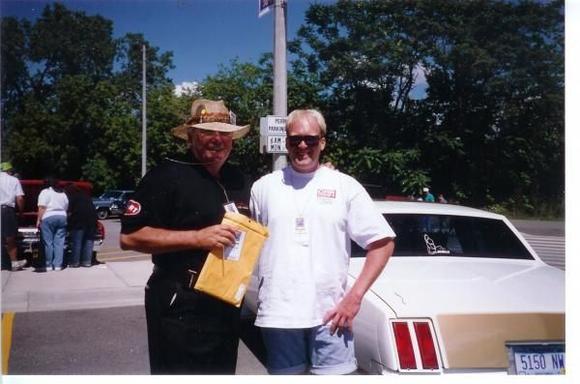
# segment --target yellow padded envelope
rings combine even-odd
[[[231,247],[214,249],[209,253],[195,285],[194,289],[215,297],[238,307],[240,306],[262,247],[268,235],[267,229],[262,225],[239,213],[226,212],[222,223],[236,228],[236,243]]]

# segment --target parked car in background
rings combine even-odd
[[[360,368],[373,374],[434,375],[463,373],[524,374],[565,374],[565,277],[563,271],[545,264],[517,230],[504,216],[457,205],[398,201],[380,201],[375,204],[396,232],[395,251],[385,269],[366,294],[354,323],[355,351]],[[365,252],[353,243],[348,282],[349,288],[362,271]],[[255,312],[257,308],[257,280],[254,274],[246,296],[246,307]]]
[[[42,257],[42,250],[39,231],[36,226],[38,206],[37,208],[38,195],[44,186],[44,181],[35,179],[25,179],[20,181],[23,189],[25,202],[23,212],[19,217],[19,225],[17,239],[19,259],[27,259],[29,265],[35,266],[44,264],[39,262]],[[93,258],[93,264],[98,263],[96,256],[105,238],[105,228],[101,222],[97,220],[97,231],[94,243]],[[71,183],[76,185],[85,193],[90,196],[92,191],[92,183],[84,181],[59,181],[59,186],[63,187]],[[68,238],[65,244],[65,250],[67,253],[70,248]]]
[[[130,190],[107,190],[97,198],[93,198],[93,203],[97,210],[97,215],[100,220],[104,220],[110,217],[122,215],[126,206],[127,202],[134,191]]]

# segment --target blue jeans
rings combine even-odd
[[[44,248],[46,265],[47,268],[52,269],[52,267],[59,268],[63,267],[64,246],[66,234],[67,221],[65,215],[58,215],[54,216],[51,216],[47,218],[43,218],[40,225],[41,235],[41,240]]]
[[[357,370],[357,363],[355,357],[353,335],[350,331],[330,335],[330,325],[321,325],[312,328],[294,329],[268,328],[260,328],[267,354],[267,368],[269,374],[279,375],[302,374],[309,372],[313,374],[328,375],[342,375],[351,373]]]
[[[81,265],[89,268],[91,264],[94,242],[94,230],[84,229],[73,229],[70,231],[71,241],[71,258],[69,265],[75,267]]]

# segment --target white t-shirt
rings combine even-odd
[[[51,216],[62,215],[66,216],[68,207],[68,198],[64,192],[56,192],[52,187],[48,187],[41,191],[38,197],[38,206],[43,206],[47,208],[41,220]]]
[[[0,203],[7,206],[16,207],[15,201],[17,196],[23,196],[24,193],[19,180],[15,177],[5,172],[0,172]]]
[[[350,254],[350,238],[365,249],[370,243],[388,237],[394,238],[395,234],[387,222],[377,210],[369,195],[355,179],[338,171],[323,167],[312,173],[297,173],[290,166],[260,178],[252,187],[250,207],[255,218],[268,227],[269,236],[264,245],[258,264],[259,290],[256,326],[279,328],[306,328],[320,325],[326,312],[334,307],[345,294]]]

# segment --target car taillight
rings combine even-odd
[[[438,369],[439,367],[433,339],[429,325],[427,322],[414,322],[414,326],[420,353],[422,364],[424,369]]]
[[[421,371],[422,370],[438,370],[440,366],[437,354],[435,342],[429,321],[409,320],[398,320],[392,322],[393,331],[396,345],[400,369]]]
[[[97,236],[101,238],[101,239],[105,239],[105,228],[101,221],[97,221]]]
[[[393,327],[399,360],[401,370],[402,369],[417,369],[413,346],[408,326],[406,322],[393,322]]]

